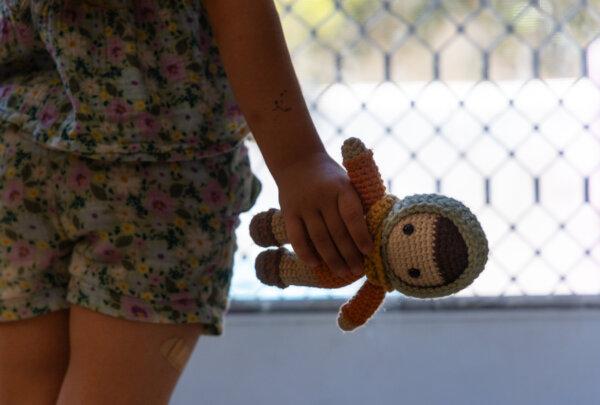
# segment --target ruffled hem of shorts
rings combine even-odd
[[[16,310],[6,310],[0,311],[0,322],[16,320],[24,320],[47,314],[51,312],[69,308],[69,304],[65,298],[65,288],[56,287],[51,289],[45,289],[33,294],[24,295],[10,299],[0,300],[0,307],[16,308]],[[19,312],[19,308],[29,308],[25,316]]]
[[[181,310],[169,309],[169,303],[152,304],[139,298],[126,295],[114,290],[110,291],[98,287],[82,278],[71,275],[70,282],[66,299],[70,303],[107,315],[128,320],[152,323],[173,324],[187,324],[198,323],[203,326],[201,335],[219,336],[223,334],[223,311],[200,301],[195,309]],[[136,302],[145,309],[145,316],[135,316],[122,307],[122,298]]]

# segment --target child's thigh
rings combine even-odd
[[[97,404],[167,404],[179,377],[189,358],[202,331],[202,324],[161,324],[127,320],[101,314],[73,304],[71,308],[70,327],[70,363],[57,404],[72,404],[76,403]]]
[[[0,322],[0,404],[29,403],[53,403],[60,390],[63,378],[67,369],[69,352],[69,310],[59,310],[43,315],[27,319],[4,322]]]

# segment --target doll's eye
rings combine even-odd
[[[419,278],[421,273],[419,269],[413,268],[412,268],[408,270],[408,272],[409,276],[413,278]]]
[[[403,233],[407,235],[409,235],[413,233],[414,231],[414,227],[413,225],[409,223],[410,224],[405,224],[403,227]]]

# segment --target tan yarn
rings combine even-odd
[[[445,284],[434,258],[434,254],[435,226],[438,215],[434,213],[421,213],[419,214],[414,214],[397,223],[392,230],[388,238],[388,250],[387,263],[394,273],[406,283],[415,286],[439,286]],[[403,228],[407,224],[412,224],[415,230],[413,234],[409,235],[404,235]],[[420,271],[420,277],[414,278],[409,275],[409,271],[412,267]],[[403,251],[393,248],[397,246],[403,246]]]
[[[273,236],[277,241],[280,246],[289,242],[286,232],[285,226],[285,222],[283,218],[282,212],[278,210],[272,215],[271,220],[271,229]]]

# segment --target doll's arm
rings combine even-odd
[[[338,318],[338,324],[341,329],[347,331],[353,330],[367,322],[383,302],[386,291],[382,288],[373,284],[367,280],[352,299],[342,306]]]
[[[385,187],[377,166],[373,158],[373,154],[371,150],[366,148],[360,139],[352,137],[343,142],[342,150],[343,164],[352,182],[362,201],[364,212],[367,212],[369,207],[375,202],[385,195]]]
[[[350,284],[361,278],[363,275],[355,275],[349,272],[342,277],[337,276],[327,267],[323,264],[316,267],[310,267],[303,262],[294,254],[283,247],[276,249],[270,249],[262,252],[257,256],[255,264],[257,278],[264,284],[284,288],[290,285],[301,286],[307,286],[325,288],[339,288]]]

